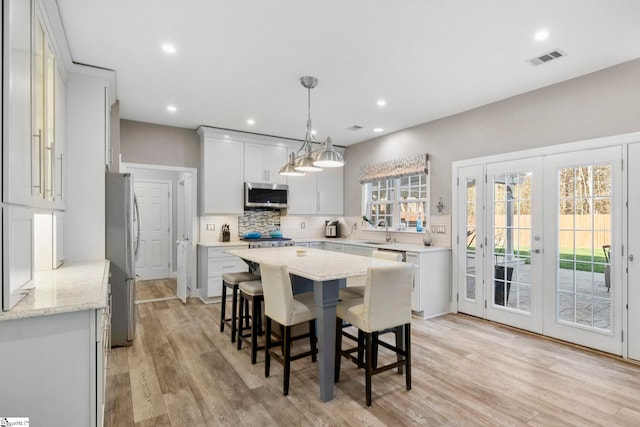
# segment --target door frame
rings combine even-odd
[[[120,172],[131,172],[131,169],[143,169],[151,171],[166,171],[180,173],[187,173],[191,174],[191,191],[192,197],[190,211],[190,222],[192,229],[193,243],[190,248],[190,260],[196,260],[198,228],[198,212],[197,208],[198,198],[198,168],[175,166],[145,164],[126,162],[120,162]],[[196,281],[197,273],[197,262],[191,262],[189,266],[189,275],[193,280],[188,286],[190,291],[188,296],[193,297],[197,297]]]
[[[452,162],[452,189],[457,189],[458,168],[532,157],[567,153],[577,151],[621,145],[623,146],[623,163],[627,165],[627,144],[640,142],[640,131],[592,139],[580,140],[530,149],[492,155]],[[624,271],[629,262],[621,261],[622,276],[619,288],[622,293],[622,304],[623,310],[618,314],[622,317],[620,323],[625,342],[622,347],[622,358],[628,358],[628,337],[629,325],[627,312],[624,308],[629,303],[628,296],[629,277]],[[459,241],[464,230],[460,229],[459,222],[457,218],[460,207],[457,194],[452,194],[452,236],[453,242]],[[452,284],[457,284],[460,279],[458,269],[458,260],[460,256],[467,256],[464,252],[459,251],[459,244],[452,244]],[[621,233],[618,237],[626,249],[629,245],[627,220],[628,216],[627,209],[623,207]],[[450,310],[453,313],[458,313],[458,290],[457,286],[452,286],[452,294]],[[628,196],[628,185],[626,181],[627,168],[625,165],[623,173],[622,194],[623,202]],[[634,334],[640,337],[640,330]]]

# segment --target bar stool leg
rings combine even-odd
[[[220,332],[224,332],[225,321],[226,317],[226,284],[223,282],[222,288],[221,305],[220,327]],[[232,341],[233,339],[233,329],[232,331]]]
[[[238,302],[238,295],[239,291],[238,289],[238,285],[234,285],[232,293],[232,304],[231,327],[231,343],[235,342],[236,338],[238,323],[238,312],[237,314],[238,308],[237,304]],[[224,286],[223,288],[223,298],[224,296]]]

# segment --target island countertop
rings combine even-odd
[[[68,262],[56,270],[34,272],[34,287],[25,298],[18,303],[9,311],[0,313],[0,321],[11,320],[102,308],[108,304],[109,260],[98,260],[100,261]]]

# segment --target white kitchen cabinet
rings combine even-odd
[[[300,215],[343,215],[343,167],[339,168],[326,168],[320,172],[308,172],[303,176],[295,176],[287,178],[287,183],[289,187],[289,206],[287,210],[287,214]],[[290,150],[290,152],[295,152],[295,150]]]
[[[33,285],[34,254],[33,244],[34,219],[32,209],[25,207],[4,205],[2,218],[3,224],[3,236],[2,240],[3,250],[3,285],[2,306],[3,310],[9,310],[25,296]]]
[[[34,198],[32,193],[34,189],[32,181],[32,141],[31,120],[32,116],[31,101],[31,63],[31,43],[33,2],[28,0],[8,0],[2,2],[3,12],[3,74],[2,78],[3,92],[3,125],[2,129],[3,149],[3,202],[21,205],[32,205]]]
[[[344,249],[345,245],[341,243],[325,242],[324,241],[323,248],[325,250],[327,250],[337,252],[344,252]]]
[[[102,426],[104,398],[104,381],[107,363],[104,342],[108,322],[102,309],[81,311],[3,321],[0,330],[0,365],[10,369],[3,369],[2,383],[9,386],[0,388],[0,413],[28,417],[32,425],[51,425],[62,419],[65,426]]]
[[[451,278],[450,274],[451,266],[451,250],[446,248],[439,248],[434,250],[425,252],[407,252],[406,257],[406,262],[412,263],[417,267],[414,273],[414,284],[412,294],[412,310],[414,315],[425,319],[438,316],[449,312],[451,299]]]
[[[309,246],[310,248],[319,249],[324,249],[324,242],[309,242]]]
[[[244,272],[248,271],[248,265],[243,260],[236,256],[226,253],[226,251],[233,249],[242,249],[248,247],[245,245],[217,247],[209,247],[198,245],[198,285],[200,297],[204,300],[211,298],[221,297],[222,293],[222,275],[226,273],[237,272]]]
[[[65,188],[64,187],[65,181],[66,153],[65,155],[66,141],[66,110],[67,106],[66,99],[66,82],[60,68],[56,67],[55,92],[55,145],[54,174],[53,178],[54,188],[54,200],[56,209],[64,209]]]
[[[372,252],[376,249],[369,247],[357,245],[354,245],[344,244],[344,253],[346,253],[364,256],[368,257],[372,256]]]
[[[243,201],[244,179],[243,169],[244,165],[244,153],[243,142],[230,139],[220,139],[207,136],[209,128],[199,127],[198,132],[201,139],[201,158],[199,196],[201,214],[243,214],[244,209]]]
[[[244,143],[244,182],[269,183],[286,184],[286,177],[279,175],[279,171],[286,161],[286,148],[281,146],[273,146],[260,144]]]

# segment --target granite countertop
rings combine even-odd
[[[35,288],[11,310],[6,312],[0,312],[0,321],[42,316],[71,312],[103,308],[108,305],[109,263],[108,259],[98,261],[68,262],[56,270],[44,271],[36,271],[34,275],[34,282]]]

